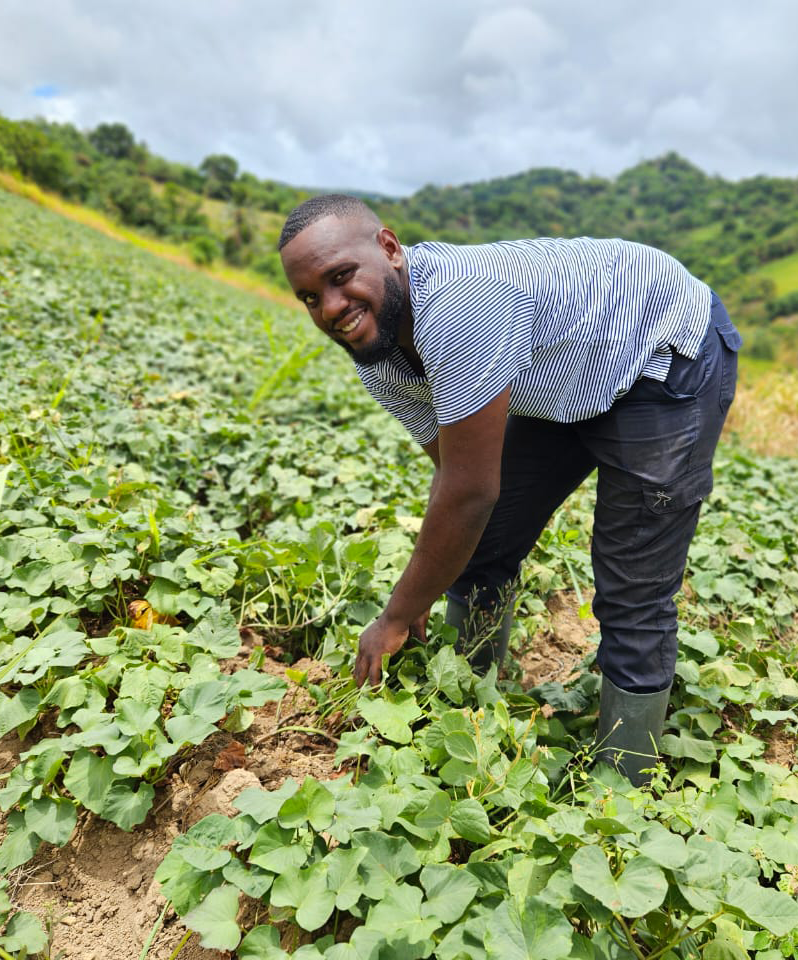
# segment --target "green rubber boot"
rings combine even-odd
[[[457,652],[466,656],[474,672],[482,676],[486,674],[494,661],[500,667],[507,652],[513,620],[513,608],[511,603],[499,622],[491,621],[490,612],[471,607],[450,597],[447,602],[445,622],[456,627],[458,631]]]
[[[622,690],[603,675],[602,681],[597,739],[598,749],[597,760],[615,767],[637,787],[650,781],[650,776],[640,771],[645,768],[653,767],[658,760],[657,746],[661,737],[671,688],[653,693],[637,694]]]

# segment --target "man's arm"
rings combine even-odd
[[[437,442],[424,447],[436,464],[427,511],[412,556],[383,613],[362,635],[355,667],[355,681],[361,685],[367,677],[374,686],[380,681],[382,655],[396,653],[406,640],[411,624],[417,624],[431,605],[460,574],[472,556],[500,492],[501,457],[510,391],[510,387],[476,413],[457,423],[441,428]]]

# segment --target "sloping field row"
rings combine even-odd
[[[359,632],[380,608],[407,557],[426,502],[430,468],[398,427],[367,398],[340,350],[319,345],[306,320],[85,230],[0,191],[0,594],[0,753],[4,838],[0,847],[0,956],[189,957],[493,960],[776,959],[798,954],[798,778],[795,755],[798,504],[793,462],[723,450],[681,598],[682,646],[661,762],[649,789],[635,789],[612,771],[592,767],[598,680],[589,654],[574,673],[529,689],[517,664],[480,680],[455,653],[438,612],[430,642],[394,658],[380,690],[358,692],[350,677]],[[518,655],[549,656],[547,601],[589,589],[589,488],[560,511],[526,566],[519,594]]]

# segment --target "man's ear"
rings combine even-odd
[[[398,268],[402,266],[404,261],[401,245],[395,233],[386,227],[381,227],[376,238],[378,242],[392,266]]]

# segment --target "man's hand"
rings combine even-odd
[[[423,614],[410,624],[409,632],[410,636],[422,643],[427,643],[426,627],[430,616],[430,611],[428,608]]]
[[[397,627],[395,623],[388,621],[384,614],[372,624],[361,635],[354,673],[355,682],[360,687],[367,678],[372,687],[380,684],[382,668],[382,658],[384,654],[392,655],[402,647],[410,632],[408,627]]]

